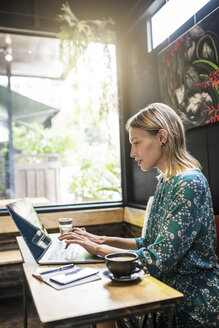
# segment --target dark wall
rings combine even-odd
[[[186,132],[187,138],[187,143],[189,151],[199,160],[203,167],[203,172],[208,180],[211,190],[212,195],[215,214],[219,215],[219,149],[218,145],[219,135],[219,124],[217,123],[211,125],[190,130]]]
[[[126,101],[124,108],[124,121],[134,114],[140,109],[146,107],[149,103],[160,101],[158,85],[157,54],[162,48],[166,46],[185,32],[194,25],[194,18],[190,19],[184,26],[167,41],[162,44],[157,50],[150,53],[147,52],[146,23],[146,18],[142,14],[135,19],[137,23],[126,38],[128,45],[128,52],[126,48],[123,53],[128,53],[128,57],[123,56],[126,60],[126,74],[124,84],[123,96]],[[214,125],[195,128],[186,132],[188,150],[199,160],[203,167],[203,172],[209,182],[213,198],[215,214],[219,214],[219,149],[218,145],[219,135],[219,124],[215,123]],[[127,192],[125,195],[125,202],[130,205],[145,206],[149,196],[153,194],[157,183],[155,170],[144,172],[134,162],[134,160],[129,157],[130,147],[127,133],[124,139],[124,148],[127,152],[123,154],[125,161],[125,180],[127,184]],[[217,7],[217,2],[213,0],[198,13],[195,18],[197,22],[202,19]]]
[[[121,50],[123,54],[123,73],[122,77],[123,93],[123,97],[124,101],[123,106],[123,113],[124,125],[129,117],[135,114],[138,110],[143,108],[148,104],[158,100],[159,94],[157,79],[156,58],[156,54],[147,52],[146,19],[142,14],[135,18],[134,27],[123,39],[123,49]],[[149,196],[154,194],[155,189],[157,182],[155,170],[144,172],[143,173],[134,160],[130,158],[130,146],[127,133],[123,124],[122,133],[124,134],[123,157],[125,164],[125,175],[124,180],[126,184],[124,199],[125,204],[130,205],[144,207],[146,204]]]

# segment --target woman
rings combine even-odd
[[[216,245],[216,230],[211,196],[207,180],[200,171],[200,163],[186,151],[184,128],[181,121],[173,109],[163,104],[154,103],[133,116],[127,123],[127,128],[131,145],[131,157],[135,159],[143,172],[156,167],[159,172],[159,181],[155,192],[150,214],[148,220],[146,232],[144,237],[135,239],[99,236],[88,233],[85,229],[76,228],[71,232],[58,238],[66,241],[67,246],[71,243],[78,243],[93,254],[104,256],[112,252],[124,252],[128,250],[136,253],[148,272],[155,277],[184,294],[184,303],[177,305],[176,318],[176,327],[190,328],[197,327],[219,327],[219,271],[217,265],[217,257],[214,250]],[[139,317],[132,320],[126,320],[127,326],[134,327],[140,326]],[[159,319],[160,328],[165,326],[165,314],[161,313]]]

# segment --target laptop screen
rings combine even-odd
[[[7,205],[8,210],[11,215],[21,234],[25,240],[31,252],[36,260],[49,245],[51,243],[51,239],[42,222],[38,215],[33,207],[29,198],[23,198]]]
[[[49,236],[49,235],[44,226],[41,220],[37,214],[31,203],[30,199],[26,198],[24,198],[13,203],[9,204],[16,213],[21,217],[29,222],[37,228],[41,230],[48,238]]]

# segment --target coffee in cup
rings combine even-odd
[[[112,253],[105,256],[105,259],[106,265],[111,274],[115,277],[130,276],[134,273],[140,271],[143,267],[142,263],[138,259],[138,258],[137,254],[129,252],[126,252],[122,253]]]

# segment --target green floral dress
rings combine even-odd
[[[177,305],[176,316],[176,327],[190,328],[201,327],[219,327],[219,268],[217,264],[217,257],[215,253],[216,241],[216,230],[211,195],[207,180],[198,169],[189,169],[172,177],[164,182],[162,178],[158,183],[148,220],[146,232],[144,238],[135,238],[139,250],[131,252],[136,252],[150,274],[155,277],[184,294],[184,300],[182,304]],[[160,313],[158,327],[165,327],[165,314]]]

